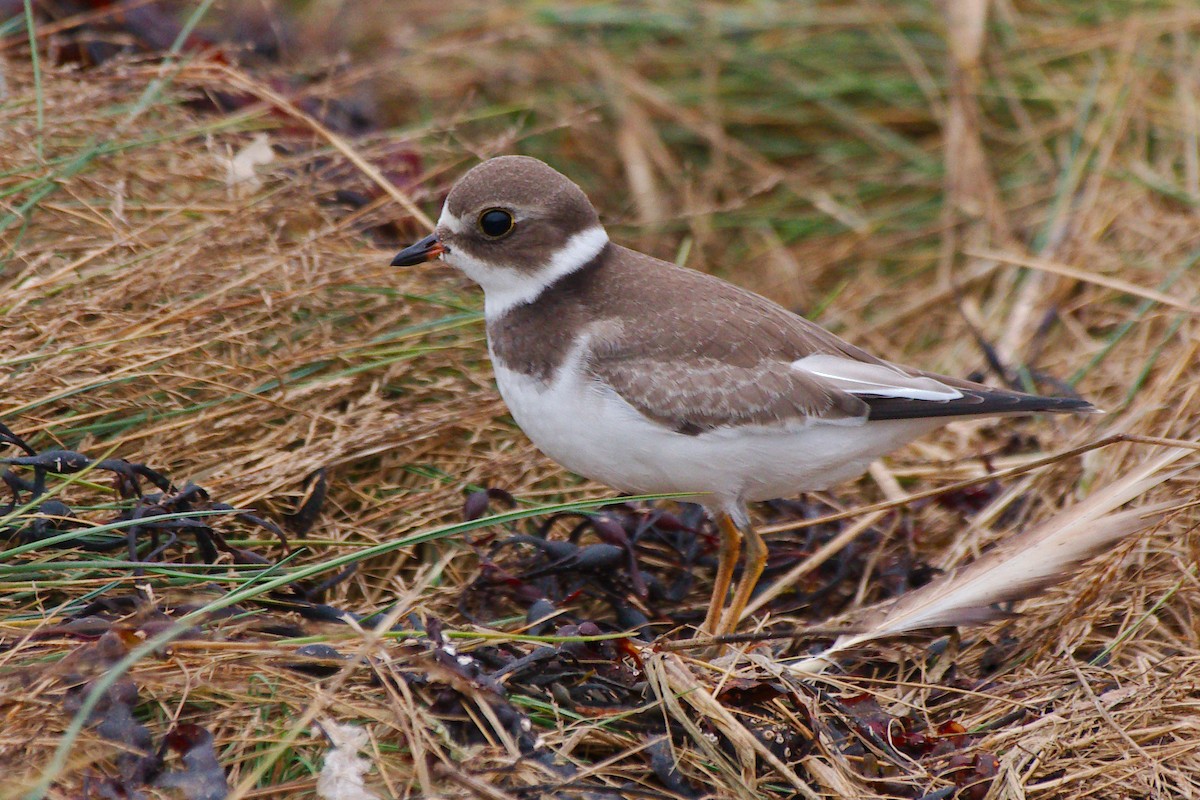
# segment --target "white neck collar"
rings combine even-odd
[[[485,293],[485,318],[491,320],[500,317],[513,308],[531,302],[552,284],[583,267],[595,259],[610,241],[604,228],[598,225],[573,234],[542,268],[532,271],[517,270],[486,264],[461,251],[447,253],[446,262],[459,269],[479,284]]]

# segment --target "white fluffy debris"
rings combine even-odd
[[[371,766],[370,762],[357,754],[368,744],[368,734],[363,728],[350,724],[341,724],[328,720],[321,720],[318,725],[333,746],[325,755],[316,788],[318,796],[326,800],[379,800],[378,796],[366,788],[363,776]]]
[[[262,182],[257,173],[257,167],[271,163],[275,156],[266,133],[260,133],[247,145],[230,158],[222,156],[216,157],[226,170],[226,185],[236,196],[243,197],[252,194],[262,187]]]

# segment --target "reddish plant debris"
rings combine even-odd
[[[264,554],[230,544],[221,528],[230,519],[268,532],[278,540],[285,555],[292,551],[283,529],[264,514],[213,500],[206,489],[191,482],[178,487],[165,475],[143,464],[116,458],[96,460],[73,450],[53,449],[39,452],[5,426],[0,425],[0,443],[18,447],[24,455],[0,458],[0,480],[8,488],[9,500],[0,515],[11,514],[20,506],[33,505],[34,513],[16,514],[8,524],[0,527],[0,535],[21,544],[99,552],[126,549],[129,561],[139,564],[165,561],[181,550],[189,556],[192,551],[204,564],[217,564],[223,553],[231,563],[269,567],[276,562]],[[48,495],[48,477],[77,474],[88,468],[114,476],[113,490],[124,502],[115,515],[102,520],[85,519],[59,497]],[[262,605],[287,608],[311,619],[341,622],[347,616],[358,619],[358,615],[323,605],[320,600],[330,589],[354,573],[352,565],[316,584],[294,583],[255,600]],[[296,516],[305,532],[314,524],[327,492],[327,479],[322,469],[306,478],[305,495]],[[123,523],[121,534],[87,535],[86,528]],[[143,480],[160,491],[146,493]],[[188,552],[182,543],[191,540],[195,550]],[[134,574],[143,574],[141,566],[133,567]],[[61,536],[79,530],[78,536]],[[114,602],[109,596],[97,602]]]
[[[984,797],[997,773],[999,762],[995,755],[977,750],[975,737],[958,720],[947,720],[930,729],[923,719],[908,715],[894,715],[883,709],[875,695],[864,693],[844,698],[823,697],[823,701],[838,713],[841,722],[827,731],[844,754],[862,757],[864,777],[878,782],[882,790],[899,797],[929,797],[938,795],[944,788],[928,794],[912,784],[893,779],[908,772],[905,763],[915,760],[925,765],[929,772],[954,783],[954,790],[939,796]]]
[[[212,734],[200,725],[189,723],[180,724],[167,734],[159,747],[155,749],[150,729],[138,719],[139,689],[131,676],[123,675],[106,688],[88,715],[87,724],[98,736],[116,746],[112,774],[86,775],[85,783],[95,796],[140,797],[142,787],[151,786],[177,789],[186,800],[220,800],[228,795],[228,785],[214,748]],[[111,629],[94,642],[82,646],[71,652],[55,669],[64,688],[62,707],[67,714],[80,714],[87,698],[96,690],[98,681],[127,654],[130,645],[142,641],[130,627]],[[164,758],[168,752],[178,752],[182,768],[167,769]]]
[[[510,525],[508,537],[480,537],[474,541],[481,562],[478,575],[463,593],[458,610],[469,620],[483,624],[516,610],[533,624],[554,614],[559,621],[595,621],[609,630],[636,631],[645,639],[685,626],[696,627],[704,609],[686,602],[697,582],[715,571],[716,536],[699,506],[682,505],[679,512],[625,503],[609,507],[602,512],[566,513]],[[798,616],[820,622],[846,609],[870,569],[868,602],[897,596],[928,582],[937,571],[915,557],[911,548],[891,545],[879,553],[886,534],[881,530],[868,530],[766,607],[776,615]],[[844,523],[827,523],[768,538],[768,566],[759,586],[765,586],[844,530]],[[817,517],[830,511],[826,505],[807,501],[777,501],[768,505],[776,513],[771,522]],[[490,489],[473,492],[464,503],[464,517],[474,520],[489,510],[492,499],[509,503],[509,494]],[[608,612],[593,608],[598,601]]]
[[[492,512],[491,505],[493,501],[499,501],[506,509],[512,509],[516,507],[516,499],[508,492],[500,488],[491,487],[484,489],[468,493],[463,505],[462,514],[464,521],[472,521],[480,518]]]
[[[224,771],[217,758],[211,733],[199,725],[185,723],[177,726],[168,733],[164,740],[164,747],[178,754],[183,767],[159,773],[153,782],[156,787],[178,789],[187,800],[221,800],[228,795],[228,785]]]
[[[284,524],[301,538],[305,537],[315,524],[323,507],[328,494],[329,480],[326,468],[320,467],[304,478],[302,495],[294,511],[283,514]]]

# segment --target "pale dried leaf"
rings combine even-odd
[[[1086,499],[1023,533],[974,562],[867,614],[861,624],[862,632],[840,638],[825,652],[790,667],[797,673],[819,673],[827,667],[833,654],[875,639],[935,627],[976,624],[998,618],[996,604],[1029,598],[1076,569],[1078,565],[1126,536],[1155,525],[1170,507],[1168,503],[1118,512],[1114,511],[1180,472],[1167,469],[1192,450],[1177,447],[1106,487],[1098,488]]]

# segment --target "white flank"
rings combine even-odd
[[[867,363],[829,354],[816,354],[799,359],[791,363],[792,368],[826,380],[845,392],[852,394],[944,402],[961,398],[962,392],[931,378],[911,376],[891,366]]]
[[[529,377],[508,368],[492,355],[498,388],[516,422],[543,452],[571,471],[621,490],[636,493],[675,492],[695,493],[701,502],[726,508],[741,502],[791,496],[801,491],[822,489],[863,473],[872,460],[943,424],[945,419],[870,422],[853,419],[854,428],[812,421],[778,425],[720,428],[693,436],[680,434],[644,416],[617,393],[588,374],[585,366],[588,331],[583,332],[573,352],[548,383]]]

